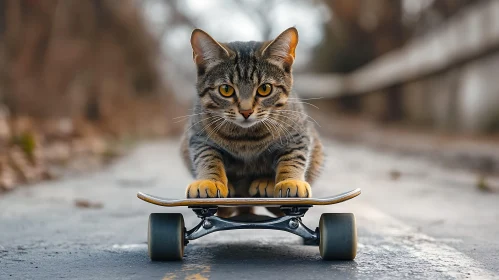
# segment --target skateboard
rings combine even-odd
[[[304,244],[313,245],[318,245],[321,257],[325,260],[352,260],[356,257],[357,245],[357,233],[355,219],[353,213],[323,213],[320,218],[319,225],[314,231],[303,224],[301,219],[312,206],[337,204],[356,197],[361,193],[360,188],[337,195],[321,198],[206,198],[184,199],[169,199],[138,192],[137,197],[149,203],[166,207],[178,207],[182,206],[191,208],[202,221],[190,230],[185,229],[182,213],[153,213],[149,215],[148,234],[148,252],[152,261],[171,261],[182,260],[184,253],[184,247],[191,241],[211,233],[219,231],[238,229],[269,229],[290,232],[303,238]],[[275,217],[255,215],[245,215],[228,218],[219,217],[215,215],[219,207],[239,207],[242,206],[255,206],[278,207],[284,215],[280,217]]]

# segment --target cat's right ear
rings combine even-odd
[[[285,69],[290,69],[294,61],[295,57],[295,50],[297,46],[298,42],[298,32],[295,27],[291,27],[282,32],[279,36],[265,46],[262,52],[264,56],[266,56],[271,59],[271,60],[283,65]]]
[[[193,51],[193,59],[197,66],[207,67],[220,61],[228,58],[230,55],[229,51],[220,44],[204,31],[200,29],[194,29],[191,35],[191,43]]]

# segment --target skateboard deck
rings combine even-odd
[[[248,206],[284,206],[288,205],[297,206],[327,205],[340,203],[360,195],[361,190],[358,188],[347,192],[333,196],[320,198],[241,198],[206,198],[184,199],[176,199],[164,198],[139,192],[137,193],[137,197],[149,203],[161,206],[169,207],[184,206],[192,207],[215,206],[225,207]]]

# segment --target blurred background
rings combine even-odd
[[[304,101],[310,115],[318,121],[323,137],[369,145],[379,148],[432,156],[451,165],[470,167],[481,175],[499,172],[499,1],[487,0],[309,0],[270,1],[266,0],[23,0],[0,0],[0,190],[9,190],[18,185],[61,176],[67,172],[94,169],[125,152],[138,140],[181,136],[184,123],[175,121],[175,117],[186,115],[195,95],[195,70],[189,38],[193,28],[201,28],[221,42],[271,39],[290,26],[296,26],[301,34],[295,65],[295,90]]]

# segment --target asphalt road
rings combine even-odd
[[[154,263],[148,259],[146,245],[147,219],[150,212],[182,212],[188,226],[198,222],[196,216],[187,208],[168,209],[148,204],[136,198],[136,191],[141,191],[167,197],[183,197],[185,187],[190,179],[180,160],[177,140],[143,144],[130,155],[101,172],[55,182],[48,182],[20,189],[0,197],[0,279],[57,279],[61,278],[98,279],[403,279],[499,279],[499,193],[483,193],[476,188],[476,175],[462,170],[450,170],[423,159],[380,151],[374,151],[360,146],[326,142],[327,162],[324,174],[313,188],[315,197],[331,195],[359,187],[364,191],[362,195],[350,201],[337,205],[311,208],[303,220],[309,227],[316,228],[321,212],[354,212],[357,218],[359,241],[358,255],[354,262],[325,262],[320,259],[318,247],[300,245],[299,237],[283,232],[264,230],[244,230],[215,233],[191,242],[186,248],[184,262]],[[86,201],[96,208],[85,208]],[[498,184],[498,179],[491,179],[490,184]],[[75,200],[82,201],[80,206],[76,206]]]

